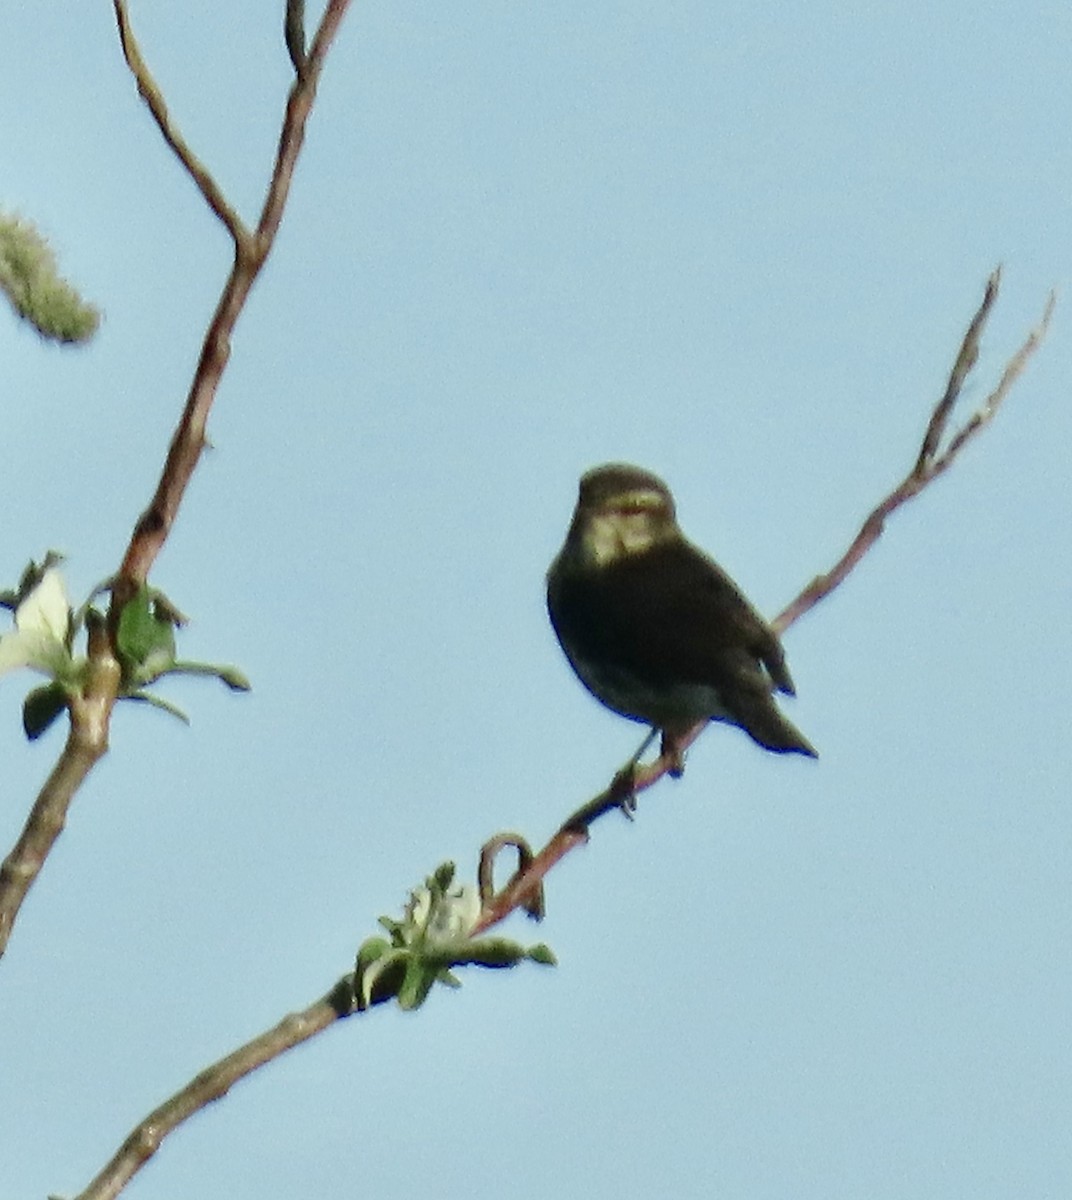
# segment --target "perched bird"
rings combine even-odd
[[[665,482],[646,470],[628,464],[608,464],[591,469],[581,478],[577,503],[566,539],[547,576],[547,603],[551,622],[567,659],[583,684],[602,703],[619,714],[661,730],[664,753],[674,754],[675,742],[697,723],[713,719],[737,725],[770,751],[818,756],[809,742],[777,708],[773,692],[795,693],[778,636],[716,562],[686,539],[677,523],[673,498]]]

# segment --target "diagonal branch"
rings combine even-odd
[[[278,230],[292,179],[294,168],[304,140],[305,125],[315,97],[322,67],[347,9],[350,0],[330,0],[309,50],[290,93],[272,177],[257,229],[259,247],[265,256]]]
[[[130,23],[126,0],[113,0],[122,50],[128,66],[135,79],[139,94],[147,105],[166,142],[178,158],[199,189],[209,206],[227,228],[237,244],[247,234],[241,219],[229,203],[209,171],[193,152],[172,120],[162,94],[142,56]]]
[[[904,480],[876,506],[864,522],[850,546],[830,571],[813,579],[771,624],[781,634],[843,582],[883,532],[886,519],[951,466],[967,443],[988,424],[1042,342],[1056,302],[1051,293],[1041,319],[1005,367],[999,383],[958,432],[948,435],[948,424],[964,384],[977,362],[979,341],[1000,286],[1000,268],[990,276],[983,299],[964,336],[943,395],[933,411],[916,462]],[[588,841],[588,830],[596,819],[616,809],[631,813],[637,795],[677,769],[681,755],[707,727],[703,722],[678,741],[673,754],[662,753],[650,763],[637,765],[631,763],[618,772],[608,787],[569,817],[540,852],[516,872],[500,892],[487,901],[473,937],[501,921],[514,910],[534,902],[540,894],[544,877],[563,856]]]
[[[346,975],[330,992],[303,1011],[288,1015],[275,1026],[196,1075],[191,1081],[141,1121],[131,1132],[114,1155],[76,1200],[113,1200],[157,1151],[167,1136],[194,1114],[225,1095],[234,1084],[257,1069],[320,1033],[335,1022],[353,1013],[353,980]]]
[[[0,952],[2,956],[20,907],[66,822],[68,809],[78,788],[107,750],[110,718],[120,681],[112,642],[122,608],[145,581],[172,528],[187,487],[206,444],[206,423],[230,355],[231,337],[251,289],[272,248],[282,218],[322,66],[349,5],[349,0],[329,0],[304,66],[292,85],[262,216],[255,233],[248,230],[172,122],[161,93],[141,55],[129,21],[126,0],[113,0],[123,54],[162,136],[234,239],[235,259],[203,341],[200,357],[154,496],[136,524],[119,570],[112,580],[108,627],[91,635],[89,649],[90,670],[83,694],[69,701],[70,731],[66,746],[38,796],[19,839],[0,867]]]
[[[107,752],[109,720],[119,684],[120,670],[103,629],[98,625],[90,633],[88,677],[81,693],[69,701],[70,727],[65,746],[39,793],[16,843],[0,866],[0,957],[4,955],[20,907],[65,825],[68,809],[76,792],[97,762]]]
[[[937,475],[948,467],[959,453],[963,445],[978,433],[983,426],[991,420],[1045,337],[1056,303],[1056,293],[1051,293],[1039,322],[1007,364],[998,385],[988,396],[980,407],[951,439],[945,452],[934,460],[931,476]]]
[[[988,282],[984,298],[966,333],[952,371],[946,391],[934,410],[915,464],[903,481],[868,515],[850,546],[830,571],[815,578],[771,623],[780,634],[840,585],[883,532],[887,518],[949,468],[966,445],[991,421],[1014,382],[1018,379],[1045,336],[1055,304],[1055,296],[1051,294],[1039,321],[1007,364],[998,384],[960,430],[949,436],[948,424],[964,383],[977,359],[979,337],[999,289],[1001,271],[996,269]]]
[[[944,395],[934,409],[923,440],[913,473],[922,473],[935,456],[946,426],[967,377],[977,363],[980,337],[998,293],[1000,285],[1001,269],[999,265],[988,279],[983,299],[966,332],[949,377]]]

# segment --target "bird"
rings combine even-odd
[[[562,547],[547,573],[547,609],[553,629],[571,668],[590,693],[612,711],[658,730],[675,774],[684,769],[679,744],[690,729],[708,720],[736,725],[767,751],[818,757],[815,748],[778,708],[774,694],[796,695],[779,636],[714,559],[686,538],[678,523],[673,495],[661,478],[640,466],[611,462],[591,469],[581,477],[575,509]]]

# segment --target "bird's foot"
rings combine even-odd
[[[629,820],[633,820],[637,805],[637,798],[635,788],[635,762],[630,762],[616,773],[609,788],[609,796],[620,810]]]
[[[668,774],[674,778],[679,778],[683,775],[685,766],[685,751],[674,734],[664,730],[661,735],[660,756],[668,765]]]

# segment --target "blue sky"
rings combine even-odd
[[[630,3],[355,4],[329,62],[279,241],[238,330],[203,461],[153,579],[191,616],[183,653],[242,665],[256,689],[244,698],[202,681],[167,687],[194,724],[126,705],[0,964],[0,1159],[12,1198],[79,1191],[138,1119],[208,1063],[329,988],[382,914],[445,857],[470,875],[485,837],[517,828],[539,843],[634,750],[639,730],[595,705],[568,673],[543,614],[543,575],[565,532],[580,471],[601,460],[635,460],[669,479],[686,529],[772,614],[838,556],[871,506],[906,471],[991,268],[1004,263],[1004,286],[966,402],[977,403],[1072,267],[1072,14],[1065,5]],[[414,1016],[386,1010],[345,1022],[248,1081],[173,1137],[127,1192],[132,1198],[407,1195],[764,1200],[1063,1197],[1072,1192],[1069,935],[1072,823],[1069,807],[1072,357],[1062,302],[1048,340],[993,425],[947,477],[897,517],[855,576],[785,639],[799,694],[787,710],[821,752],[818,763],[763,754],[735,730],[712,728],[692,752],[686,776],[644,796],[635,824],[609,818],[551,878],[543,929],[561,966],[469,975]],[[0,578],[13,583],[28,557],[61,548],[76,595],[113,571],[157,476],[229,258],[225,237],[162,144],[122,63],[109,7],[38,2],[6,21],[0,76],[0,205],[34,218],[106,320],[88,351],[59,351],[0,313],[0,402],[5,423]],[[178,123],[248,218],[263,196],[289,76],[277,6],[133,3],[132,20]],[[21,679],[0,682],[0,832],[6,852],[61,745],[59,730],[27,747],[20,730]]]

